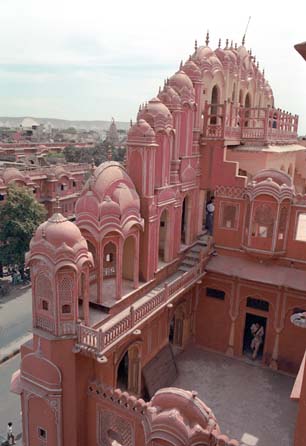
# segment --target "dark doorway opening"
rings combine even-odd
[[[169,341],[172,345],[173,344],[174,336],[175,322],[175,318],[173,317],[170,322],[169,333]]]
[[[128,370],[129,362],[128,351],[127,351],[121,360],[118,367],[117,378],[117,386],[122,390],[127,390],[128,388]]]
[[[249,313],[246,313],[245,326],[243,344],[243,354],[249,358],[252,359],[253,350],[251,344],[252,346],[252,341],[254,337],[251,328],[255,324],[259,324],[259,326],[263,328],[264,333],[262,337],[262,341],[259,348],[257,353],[256,360],[261,361],[263,356],[264,347],[266,330],[266,325],[267,319],[264,317]]]

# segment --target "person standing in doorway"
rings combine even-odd
[[[258,323],[253,323],[250,329],[253,336],[253,338],[251,342],[252,358],[254,361],[257,357],[258,353],[260,347],[263,342],[264,332],[264,328]]]
[[[214,197],[212,196],[206,205],[206,228],[208,231],[209,235],[212,235],[213,232],[214,216],[215,207],[214,202]]]
[[[7,441],[9,445],[14,445],[15,443],[15,437],[13,433],[12,422],[8,422],[7,431]]]

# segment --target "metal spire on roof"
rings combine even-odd
[[[210,38],[209,34],[209,30],[207,30],[205,44],[206,42],[206,46],[210,45],[209,44]]]
[[[221,38],[219,38],[218,44],[218,48],[222,47],[221,46]]]
[[[195,43],[194,48],[196,52],[198,48],[197,41],[198,40],[195,40]]]

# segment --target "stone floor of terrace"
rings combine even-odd
[[[290,400],[290,395],[294,382],[294,378],[243,360],[227,357],[217,353],[209,352],[195,346],[190,346],[186,351],[176,356],[176,360],[179,372],[178,376],[172,386],[198,391],[198,396],[212,409],[220,426],[222,433],[241,441],[242,446],[292,446],[297,410],[297,403]]]

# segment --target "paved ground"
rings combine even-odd
[[[20,398],[18,395],[14,394],[9,391],[11,376],[19,367],[20,359],[20,355],[18,355],[14,358],[9,360],[1,365],[0,366],[0,438],[2,436],[6,437],[7,422],[12,421],[13,423],[14,432],[17,439],[17,445],[21,445],[21,415]]]
[[[195,347],[191,347],[176,357],[179,370],[179,376],[173,385],[198,392],[199,396],[213,411],[223,433],[240,441],[247,446],[291,446],[293,442],[293,434],[295,426],[297,407],[296,403],[289,399],[294,380],[294,378],[263,368],[245,363],[237,359],[230,358]]]
[[[32,306],[31,287],[22,288],[17,287],[12,290],[8,296],[0,299],[0,359],[9,349],[13,350],[16,344],[20,345],[25,341],[24,337],[28,336],[32,326]]]

